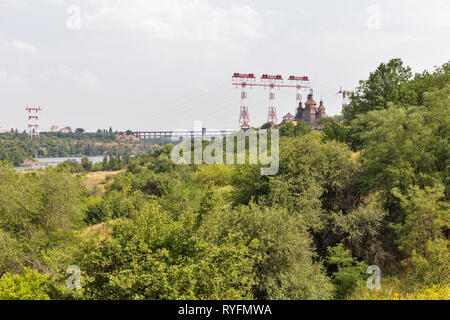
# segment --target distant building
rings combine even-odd
[[[304,109],[300,101],[295,118],[295,121],[304,121],[308,123],[313,129],[322,129],[322,127],[319,123],[320,119],[327,118],[326,110],[322,100],[320,101],[319,108],[313,98],[313,94],[312,89],[309,95],[308,95],[305,105]]]
[[[71,133],[72,131],[71,127],[64,127],[66,128],[61,128],[59,131],[59,132],[64,133]]]
[[[251,126],[247,123],[245,122],[241,125],[241,129],[244,131],[248,130],[250,127]]]
[[[283,122],[291,122],[295,121],[295,117],[291,114],[289,113],[283,117]]]
[[[59,126],[55,125],[54,124],[51,128],[51,132],[59,132],[60,131]]]
[[[0,127],[0,133],[6,133],[7,131],[7,129],[5,128]]]

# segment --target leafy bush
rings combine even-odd
[[[344,243],[346,248],[350,249],[353,256],[373,264],[378,264],[382,259],[383,248],[380,237],[383,229],[383,220],[387,213],[382,209],[376,199],[372,199],[368,204],[362,204],[357,208],[346,214],[335,214],[331,216],[332,222],[331,230],[335,237]]]
[[[200,165],[197,170],[192,176],[192,180],[197,183],[207,184],[213,182],[217,186],[223,186],[231,184],[232,176],[234,172],[233,166],[223,165]]]
[[[0,300],[49,300],[50,298],[46,292],[45,285],[48,280],[48,276],[39,274],[37,271],[29,268],[25,268],[22,274],[12,275],[9,272],[3,275],[0,280]]]
[[[440,284],[422,289],[421,289],[416,292],[412,294],[408,294],[406,297],[406,300],[450,300],[450,288],[447,284],[447,286],[439,285]]]
[[[335,247],[327,249],[329,250],[328,264],[336,266],[338,270],[333,275],[332,280],[336,287],[336,297],[339,299],[343,299],[351,295],[356,288],[359,282],[367,277],[365,274],[368,266],[363,262],[359,262],[351,256],[350,250],[346,249],[343,244],[340,244]]]
[[[252,258],[242,239],[242,235],[234,233],[213,243],[195,235],[196,225],[195,215],[189,214],[180,215],[179,219],[173,219],[170,214],[164,211],[155,203],[148,203],[142,210],[138,211],[129,219],[115,222],[109,235],[102,239],[93,238],[82,245],[80,252],[76,254],[75,261],[80,261],[80,266],[83,273],[82,292],[74,295],[83,299],[239,299],[248,298],[252,279]]]
[[[81,183],[71,175],[60,173],[53,169],[49,169],[36,173],[17,173],[9,168],[0,166],[0,235],[6,242],[0,245],[12,245],[14,250],[8,249],[0,255],[6,258],[0,264],[1,268],[4,263],[15,269],[0,270],[0,272],[22,270],[23,267],[28,266],[41,271],[47,271],[51,264],[50,253],[53,249],[61,247],[76,240],[76,232],[82,226]]]
[[[332,297],[333,287],[325,273],[321,264],[313,261],[317,258],[311,248],[311,239],[301,218],[290,214],[286,209],[274,207],[266,208],[252,204],[248,206],[242,206],[231,211],[219,210],[211,212],[203,217],[204,222],[199,231],[213,238],[218,235],[220,239],[230,234],[241,233],[246,236],[246,245],[252,254],[256,256],[253,267],[254,277],[254,284],[252,288],[253,298],[262,300],[269,299],[328,299]]]
[[[85,172],[85,171],[84,167],[76,160],[74,159],[70,159],[58,164],[57,169],[60,171],[68,173],[80,173]]]
[[[406,196],[402,196],[399,192],[394,193],[400,198],[402,207],[406,215],[405,222],[399,229],[399,248],[408,255],[406,262],[409,267],[409,271],[411,276],[427,285],[448,283],[449,279],[448,265],[450,260],[450,251],[448,247],[448,240],[444,230],[450,230],[450,223],[449,206],[448,202],[444,201],[444,186],[437,186],[432,188],[428,187],[422,190],[417,187],[410,188]]]
[[[433,241],[429,240],[427,243],[423,252],[418,252],[413,250],[410,261],[413,271],[414,278],[426,285],[433,285],[437,284],[446,285],[450,284],[450,269],[449,265],[450,261],[450,251],[448,245],[448,241],[443,239],[437,239]]]

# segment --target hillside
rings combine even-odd
[[[41,133],[39,141],[30,140],[25,133],[0,133],[0,160],[5,160],[10,162],[17,166],[21,164],[28,159],[40,157],[98,156],[109,154],[115,155],[124,153],[133,154],[146,153],[158,146],[148,141],[142,141],[133,136],[128,136],[123,134],[107,133]]]

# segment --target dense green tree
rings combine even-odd
[[[329,255],[327,263],[336,267],[336,271],[333,275],[332,280],[336,286],[336,290],[335,294],[338,299],[343,299],[352,294],[359,282],[367,277],[365,274],[368,265],[363,262],[357,261],[351,254],[350,250],[345,249],[344,245],[342,243],[334,247],[329,247]]]
[[[88,157],[84,156],[81,160],[81,165],[85,171],[89,172],[90,171],[93,169],[93,163]]]
[[[398,103],[405,102],[410,92],[407,88],[406,84],[412,77],[411,68],[403,66],[402,59],[393,59],[386,63],[381,63],[377,69],[369,75],[369,79],[360,81],[358,90],[358,94],[352,97],[351,106],[343,110],[344,117],[346,122],[350,122],[358,116],[367,112],[375,110],[380,110],[388,108],[388,103]]]
[[[450,250],[448,247],[448,235],[450,228],[450,204],[445,199],[443,186],[429,187],[420,190],[418,186],[412,187],[404,197],[398,190],[395,194],[401,199],[401,205],[405,212],[405,222],[398,227],[399,238],[398,242],[400,250],[407,254],[408,257],[406,261],[410,268],[410,273],[418,280],[426,284],[448,284],[450,280],[449,273]]]
[[[320,263],[313,262],[316,257],[311,248],[311,239],[306,230],[306,226],[300,217],[289,214],[286,209],[274,207],[270,208],[264,208],[250,203],[250,206],[242,206],[230,212],[219,209],[203,216],[204,223],[199,230],[214,239],[218,234],[220,239],[230,234],[241,233],[246,236],[246,244],[249,249],[257,258],[253,267],[255,278],[252,288],[253,297],[257,299],[328,299],[332,297],[333,287],[326,276]]]
[[[250,287],[252,283],[252,266],[250,253],[243,243],[242,236],[237,233],[232,234],[214,243],[203,239],[195,234],[195,216],[186,212],[175,220],[155,203],[150,203],[136,213],[130,219],[117,221],[111,225],[106,237],[91,240],[82,245],[81,252],[77,254],[76,261],[80,261],[82,273],[82,291],[78,296],[84,299],[236,299],[249,298]]]
[[[358,117],[354,124],[363,132],[360,136],[364,149],[361,156],[363,173],[361,179],[365,192],[383,191],[386,196],[386,204],[392,214],[398,207],[398,203],[392,195],[392,189],[399,188],[403,194],[412,185],[422,188],[435,185],[436,183],[446,185],[446,195],[449,189],[448,172],[448,144],[450,116],[448,111],[450,95],[450,87],[432,94],[426,95],[428,103],[423,107],[399,108],[393,105],[387,110],[373,111]],[[398,216],[401,222],[403,216]]]
[[[37,174],[20,174],[0,164],[0,236],[4,241],[0,246],[4,246],[6,250],[1,253],[0,274],[8,271],[16,273],[21,271],[23,267],[28,266],[41,272],[50,270],[52,264],[65,256],[53,256],[55,250],[62,249],[77,239],[76,232],[81,226],[82,214],[80,198],[81,194],[80,182],[70,175],[61,173],[51,168]]]
[[[349,135],[350,133],[349,126],[344,124],[343,117],[341,116],[336,116],[322,119],[323,130],[324,134],[324,141],[330,140],[334,140],[345,143],[349,141]]]

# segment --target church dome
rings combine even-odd
[[[322,100],[320,101],[319,110],[325,110],[325,108]]]
[[[315,106],[318,104],[314,101],[313,97],[313,93],[311,89],[311,93],[308,95],[307,100],[305,103],[305,107],[310,105]]]

